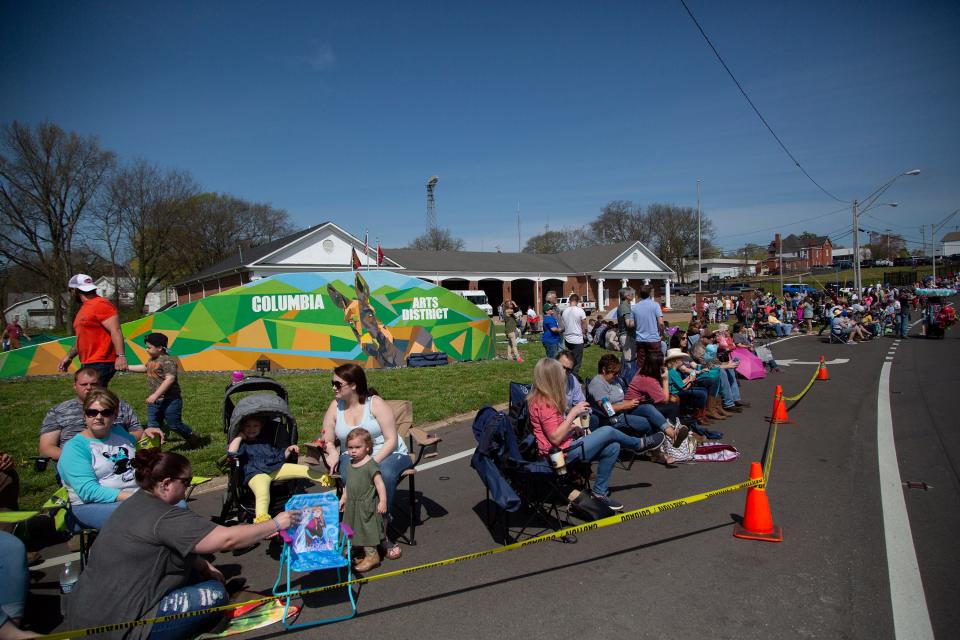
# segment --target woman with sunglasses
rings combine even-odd
[[[387,492],[387,516],[389,520],[400,474],[413,465],[404,442],[399,438],[394,413],[374,389],[368,387],[364,370],[355,363],[346,363],[334,369],[331,382],[335,398],[329,406],[323,420],[324,458],[332,473],[339,473],[345,479],[350,467],[349,457],[346,453],[346,438],[352,429],[360,427],[368,431],[373,439],[373,458],[378,464]],[[401,557],[401,549],[397,544],[387,540],[386,558],[395,559]],[[341,442],[342,452],[334,445],[335,439]]]
[[[73,516],[85,527],[100,529],[121,503],[132,495],[137,489],[134,470],[130,464],[136,451],[136,440],[126,430],[113,424],[119,405],[119,399],[113,392],[103,388],[94,388],[85,396],[83,407],[85,428],[64,445],[57,467],[64,484],[67,488],[72,507]]]
[[[228,527],[216,525],[208,518],[182,507],[192,476],[192,465],[183,455],[153,448],[138,451],[131,464],[139,490],[121,504],[106,528],[99,535],[88,564],[74,589],[66,599],[66,624],[68,628],[84,628],[117,622],[190,613],[224,604],[228,598],[224,575],[203,556],[246,547],[297,524],[303,515],[297,511],[286,511],[262,523]],[[221,612],[196,615],[133,628],[106,632],[103,637],[133,640],[183,640],[196,637],[223,617]]]

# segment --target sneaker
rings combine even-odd
[[[688,427],[684,425],[680,425],[674,428],[676,434],[672,444],[674,448],[679,448],[684,441],[688,436],[690,431]]]
[[[621,511],[625,508],[623,504],[607,495],[602,495],[594,492],[590,492],[593,498],[613,511]]]
[[[659,448],[666,438],[663,432],[657,432],[648,436],[639,437],[640,442],[639,446],[635,449],[635,453],[642,453],[649,450]]]

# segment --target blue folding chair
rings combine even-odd
[[[306,572],[325,570],[337,570],[334,585],[352,580],[351,547],[349,529],[340,523],[339,500],[335,492],[318,493],[295,495],[286,502],[285,510],[298,510],[302,512],[302,518],[298,524],[282,531],[280,535],[284,542],[277,579],[273,588],[273,594],[284,599],[283,624],[286,629],[297,629],[345,620],[354,617],[357,611],[354,593],[349,584],[345,586],[352,610],[346,615],[295,624],[288,623],[288,612],[292,598],[297,597],[303,590],[291,588],[291,571]],[[280,591],[280,584],[285,578],[285,588]]]

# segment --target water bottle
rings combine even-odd
[[[608,417],[614,417],[616,413],[608,397],[604,396],[601,400],[601,404]]]
[[[79,571],[73,565],[73,561],[68,561],[64,566],[59,577],[60,591],[63,596],[70,594],[74,589],[79,577]],[[65,613],[65,599],[61,596],[61,613]]]
[[[548,454],[549,456],[550,465],[557,474],[562,476],[566,474],[565,461],[565,457],[563,451],[556,446],[553,446]]]

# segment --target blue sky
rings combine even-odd
[[[365,227],[387,247],[404,245],[424,230],[426,179],[437,174],[437,218],[472,250],[517,250],[516,208],[520,202],[522,240],[545,229],[584,224],[612,199],[696,205],[696,179],[702,179],[702,210],[717,224],[719,244],[729,249],[750,241],[767,244],[775,231],[841,234],[849,229],[850,213],[807,181],[760,123],[712,54],[678,1],[612,2],[199,2],[3,2],[0,6],[0,121],[55,122],[65,128],[97,136],[124,159],[138,158],[190,171],[202,187],[285,208],[298,228],[331,219],[361,238]],[[922,175],[900,179],[886,195],[900,207],[878,209],[860,223],[865,229],[891,229],[919,242],[921,224],[936,223],[960,205],[960,4],[953,2],[712,2],[689,0],[689,5],[757,106],[801,163],[824,187],[845,201],[864,196],[899,172],[919,167]]]

